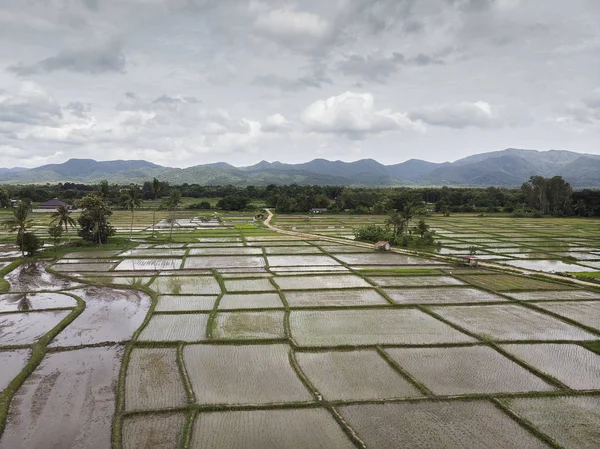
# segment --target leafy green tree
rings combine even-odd
[[[37,237],[33,232],[27,232],[23,234],[21,241],[21,247],[24,252],[33,257],[43,246],[44,242]]]
[[[3,188],[5,187],[0,187],[0,208],[6,208],[10,206],[10,194],[8,190],[9,189]]]
[[[141,203],[141,199],[140,190],[139,186],[133,184],[125,191],[125,195],[123,201],[123,205],[125,209],[131,211],[131,219],[130,234],[129,238],[131,241],[132,237],[134,220],[134,211],[136,207],[140,207]]]
[[[33,220],[29,219],[30,207],[24,201],[19,201],[16,207],[12,209],[13,214],[12,218],[3,221],[3,226],[7,228],[11,232],[17,232],[17,243],[24,257],[25,254],[24,242],[25,240],[24,236],[27,232],[27,230],[31,228],[33,224]]]
[[[69,226],[75,227],[76,223],[74,219],[70,216],[71,211],[65,206],[59,206],[56,211],[52,215],[52,219],[51,223],[59,222],[58,223],[59,226],[64,226],[68,238],[68,242],[70,242]]]
[[[83,210],[78,220],[80,226],[79,235],[85,240],[100,245],[107,242],[109,236],[114,235],[115,229],[110,225],[109,218],[112,214],[110,206],[99,196],[95,194],[88,194],[79,202],[80,206]]]
[[[104,201],[108,201],[108,197],[110,192],[109,184],[107,180],[102,180],[99,185],[98,187],[99,195]]]
[[[168,197],[166,198],[165,203],[167,209],[171,211],[171,215],[170,219],[171,225],[169,238],[172,238],[173,227],[175,222],[175,214],[177,209],[181,203],[181,194],[180,190],[172,189]]]
[[[48,228],[48,233],[51,238],[55,246],[59,244],[63,233],[63,229],[62,225],[58,224],[51,224]]]
[[[155,177],[152,181],[151,185],[151,189],[154,201],[153,217],[152,228],[152,234],[154,237],[155,231],[155,224],[156,220],[155,219],[156,211],[158,207],[158,199],[163,190],[163,184]]]
[[[386,226],[392,226],[392,235],[394,240],[400,235],[404,232],[404,227],[405,219],[399,211],[395,210],[391,212],[386,221]]]

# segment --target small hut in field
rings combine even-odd
[[[389,241],[378,241],[378,242],[374,244],[374,248],[379,251],[390,251],[391,249],[391,243],[390,245]]]

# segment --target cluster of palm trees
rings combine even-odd
[[[409,224],[413,217],[415,213],[414,208],[411,204],[406,204],[402,210],[393,210],[388,217],[386,221],[386,225],[391,227],[393,231],[393,236],[395,240],[399,236],[403,235],[407,232]]]

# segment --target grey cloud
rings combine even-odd
[[[112,72],[125,73],[126,58],[123,52],[123,43],[119,40],[113,40],[93,47],[65,50],[59,53],[55,56],[44,59],[33,64],[25,64],[21,63],[8,67],[8,70],[18,75],[24,76],[36,74],[47,73],[59,70],[64,70],[82,73],[99,74],[107,72]]]
[[[265,74],[256,76],[252,81],[253,85],[280,89],[284,91],[297,92],[309,88],[320,88],[325,84],[332,84],[332,80],[327,75],[324,70],[318,69],[311,73],[297,78],[290,78],[274,74]]]
[[[55,126],[63,116],[62,109],[58,103],[51,99],[43,95],[38,94],[10,95],[4,94],[0,91],[0,122],[18,124]]]
[[[72,114],[80,118],[88,118],[89,114],[91,110],[91,104],[87,103],[83,103],[78,101],[74,102],[70,102],[65,108],[65,109],[69,110]]]
[[[186,96],[176,97],[163,94],[152,101],[152,103],[164,103],[168,104],[189,103],[203,103],[195,97]],[[135,97],[129,97],[134,99]]]
[[[478,127],[485,128],[502,125],[502,121],[496,116],[489,103],[479,101],[477,102],[463,102],[452,104],[445,104],[429,106],[415,109],[409,112],[410,119],[415,120],[420,120],[428,124],[438,126],[461,129],[469,127]]]

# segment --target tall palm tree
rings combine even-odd
[[[13,210],[13,218],[5,220],[1,223],[12,232],[17,232],[17,242],[22,253],[24,257],[24,237],[28,229],[32,226],[33,220],[27,218],[31,210],[29,206],[21,200]]]
[[[124,200],[124,205],[125,209],[131,211],[131,219],[130,234],[129,238],[131,241],[132,237],[134,219],[134,208],[141,206],[140,190],[137,185],[133,184],[126,190]]]
[[[175,212],[177,208],[181,202],[181,191],[173,189],[175,190],[171,190],[169,197],[167,199],[166,204],[168,208],[171,212],[171,219],[170,217],[171,224],[169,240],[172,238],[172,233],[175,220]]]
[[[52,215],[52,223],[59,221],[58,222],[59,226],[64,226],[68,238],[68,242],[70,242],[69,226],[75,227],[76,223],[74,219],[70,215],[71,211],[65,206],[59,206],[56,211]]]
[[[403,208],[402,212],[400,213],[405,223],[404,226],[404,230],[408,230],[409,223],[414,216],[414,207],[411,203],[407,203]]]
[[[153,178],[152,184],[151,187],[154,199],[153,221],[152,226],[152,236],[154,236],[155,232],[155,217],[156,211],[158,204],[157,202],[158,196],[162,189],[162,185],[161,184],[157,178]]]
[[[396,210],[391,212],[386,221],[386,225],[392,226],[393,230],[393,235],[395,239],[398,235],[398,234],[403,232],[404,219],[400,212]]]

